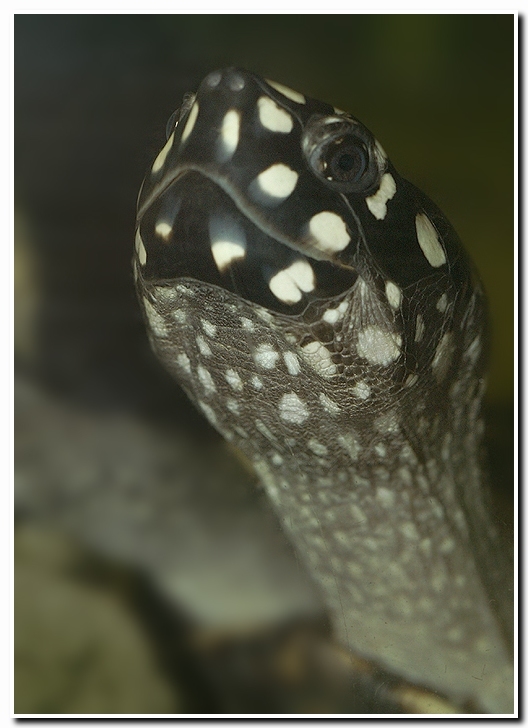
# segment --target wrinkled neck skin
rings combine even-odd
[[[483,426],[480,411],[483,388],[483,298],[479,285],[450,297],[451,315],[441,331],[418,330],[384,337],[380,332],[397,329],[397,316],[376,294],[374,282],[362,279],[330,308],[312,308],[296,319],[274,314],[217,287],[185,278],[164,287],[141,282],[154,350],[213,425],[251,460],[300,556],[322,592],[331,615],[336,637],[342,644],[394,674],[445,695],[465,710],[504,714],[513,710],[513,669],[510,651],[512,614],[509,591],[504,582],[512,572],[505,560],[484,498],[479,465]],[[408,357],[410,335],[417,353]],[[405,297],[413,302],[412,290]]]

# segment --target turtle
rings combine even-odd
[[[468,701],[487,714],[513,711],[513,618],[510,564],[491,512],[481,444],[484,427],[481,406],[485,383],[488,331],[485,293],[474,267],[449,221],[429,198],[399,174],[376,137],[351,114],[238,67],[212,71],[169,119],[166,142],[145,178],[138,199],[133,272],[153,351],[216,430],[252,464],[293,546],[323,597],[336,638],[343,648],[408,681],[441,693],[459,705]]]

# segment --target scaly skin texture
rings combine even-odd
[[[451,228],[436,207],[390,168],[397,191],[393,205],[432,218],[445,254],[444,260],[432,259],[430,275],[422,275],[411,259],[407,267],[417,271],[415,277],[398,279],[391,256],[383,258],[378,226],[369,240],[369,213],[356,202],[347,230],[357,224],[360,234],[356,249],[345,262],[357,271],[357,279],[340,295],[314,297],[290,314],[261,305],[198,275],[160,276],[147,267],[156,250],[142,221],[157,195],[148,189],[140,206],[135,272],[153,347],[161,360],[219,432],[251,460],[301,558],[323,593],[340,643],[395,674],[442,693],[460,705],[471,704],[483,712],[505,713],[513,711],[512,618],[508,581],[512,569],[503,555],[487,504],[480,465],[483,424],[479,413],[484,390],[485,304],[482,290]],[[259,217],[232,195],[238,212],[257,222]],[[197,97],[205,116],[212,91],[205,87]],[[192,190],[199,164],[182,176]],[[387,242],[394,242],[402,228],[386,228]],[[207,215],[207,202],[200,202],[200,214]],[[216,182],[209,168],[206,176]]]

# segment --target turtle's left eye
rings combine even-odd
[[[322,180],[340,192],[353,192],[364,193],[378,183],[381,171],[376,158],[372,151],[374,142],[364,129],[350,120],[317,117],[308,124],[303,137],[303,150],[311,170]]]
[[[368,151],[364,143],[360,140],[351,136],[335,140],[325,146],[325,148],[318,161],[321,167],[322,174],[330,181],[358,183],[362,179],[368,166]]]

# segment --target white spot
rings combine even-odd
[[[210,395],[216,391],[216,387],[209,371],[202,366],[200,364],[197,369],[198,376],[204,388],[206,394]]]
[[[155,290],[156,300],[172,305],[178,300],[178,296],[172,287],[166,286],[155,286]]]
[[[202,328],[207,335],[212,338],[215,337],[217,329],[216,325],[213,324],[209,321],[205,319],[201,319]]]
[[[342,301],[337,308],[333,308],[326,310],[322,317],[323,320],[328,323],[333,325],[334,324],[343,317],[347,310],[349,305],[347,301]]]
[[[293,127],[293,120],[290,114],[279,106],[269,97],[262,97],[257,101],[260,122],[264,128],[274,132],[289,133]]]
[[[234,414],[239,415],[240,413],[240,409],[238,401],[235,400],[231,398],[230,398],[226,400],[226,407]]]
[[[452,334],[448,332],[443,336],[438,345],[431,365],[436,377],[439,382],[443,380],[447,372],[451,362],[451,358],[455,348],[452,341]]]
[[[401,336],[388,331],[384,330],[377,326],[368,326],[358,333],[357,352],[360,357],[366,359],[371,363],[385,366],[396,360],[400,353],[401,341]]]
[[[414,385],[418,380],[418,376],[416,373],[412,373],[410,374],[409,374],[405,381],[405,386],[409,387]]]
[[[171,317],[177,322],[182,324],[185,323],[186,319],[186,314],[184,310],[177,308],[171,311]]]
[[[254,375],[251,380],[251,383],[253,387],[257,390],[261,390],[263,386],[262,380],[258,377],[259,376]]]
[[[320,376],[329,379],[337,375],[337,368],[332,359],[330,351],[318,341],[314,341],[302,346],[303,355],[307,362]]]
[[[309,416],[309,412],[305,403],[300,399],[296,393],[291,392],[283,395],[279,403],[279,416],[285,421],[297,424],[302,424]]]
[[[214,411],[209,405],[201,401],[197,401],[200,407],[204,413],[211,424],[216,425],[218,424],[218,420]]]
[[[314,438],[313,438],[308,441],[308,446],[316,455],[323,456],[328,454],[328,448],[324,445]]]
[[[254,359],[257,364],[263,368],[268,369],[273,369],[275,366],[280,354],[270,344],[264,343],[258,346],[254,354]]]
[[[419,533],[414,523],[410,522],[406,522],[401,525],[399,530],[404,536],[410,540],[417,540],[419,537]]]
[[[376,498],[382,507],[387,508],[393,508],[395,501],[395,496],[394,492],[384,487],[378,487],[376,493]]]
[[[207,356],[211,356],[212,352],[208,344],[205,340],[201,335],[196,336],[196,341],[199,349],[202,355]]]
[[[422,340],[425,328],[422,316],[418,313],[416,317],[415,337],[415,342],[419,342]]]
[[[225,114],[222,124],[220,135],[219,161],[225,162],[231,158],[235,151],[239,142],[240,130],[240,114],[236,109],[231,109]]]
[[[358,457],[361,447],[355,436],[352,433],[348,433],[344,435],[339,435],[337,439],[338,443],[343,447],[348,454],[352,461],[356,461]]]
[[[370,387],[366,383],[361,381],[352,387],[351,390],[352,395],[360,399],[365,400],[370,396],[371,391]]]
[[[225,378],[228,383],[234,391],[242,392],[243,388],[243,384],[241,379],[237,372],[232,369],[228,369],[225,373]]]
[[[447,307],[447,295],[445,292],[438,300],[436,306],[437,310],[442,313],[444,313]]]
[[[267,310],[261,307],[258,307],[254,310],[258,317],[266,323],[272,323],[274,319],[271,313]]]
[[[198,103],[196,101],[192,107],[184,129],[182,134],[181,141],[184,142],[190,135],[193,129],[198,115],[199,109]]]
[[[255,330],[255,326],[252,320],[247,318],[248,317],[241,317],[240,320],[241,325],[243,329],[250,332],[254,332]]]
[[[193,290],[182,284],[177,284],[176,287],[177,291],[184,296],[193,297],[195,296],[195,292]]]
[[[321,393],[319,396],[319,400],[325,411],[332,415],[336,415],[340,413],[340,409],[339,405],[332,400],[325,394]]]
[[[401,291],[398,286],[391,281],[387,281],[385,288],[387,299],[390,305],[394,310],[398,309],[401,303]]]
[[[456,545],[454,539],[450,537],[446,537],[441,543],[439,547],[440,552],[444,554],[451,553],[454,549]]]
[[[380,220],[384,219],[387,213],[387,202],[393,197],[396,192],[396,184],[393,177],[390,173],[385,173],[382,178],[380,186],[375,194],[366,198],[366,202],[369,209],[376,219]]]
[[[269,282],[269,287],[272,292],[277,298],[285,303],[290,304],[297,303],[302,297],[302,292],[309,292],[313,290],[315,286],[315,279],[312,267],[306,260],[298,260],[287,268],[281,271],[272,277]]]
[[[278,200],[284,200],[294,191],[298,178],[298,173],[281,163],[278,163],[271,166],[262,172],[256,177],[255,181],[257,185],[257,198],[259,192]]]
[[[322,315],[323,320],[330,324],[334,324],[338,321],[339,317],[339,313],[337,308],[333,309],[328,309],[328,310],[324,312],[323,317]]]
[[[290,374],[294,376],[300,374],[300,365],[299,360],[295,353],[288,351],[283,354],[283,358],[286,366]]]
[[[393,411],[390,411],[380,416],[375,420],[374,425],[378,431],[382,434],[393,434],[398,433],[399,429],[398,421]],[[401,450],[403,453],[403,446]]]
[[[245,247],[239,244],[228,241],[221,241],[213,243],[212,247],[212,253],[216,264],[220,272],[224,272],[235,260],[244,259],[246,252]]]
[[[170,334],[164,319],[152,305],[146,297],[143,297],[143,301],[147,317],[152,330],[158,337],[165,338]]]
[[[349,243],[351,238],[347,231],[346,224],[340,216],[333,212],[327,211],[323,211],[313,216],[310,221],[309,226],[309,232],[312,237],[313,244],[321,251],[333,253],[343,250]]]
[[[191,367],[189,357],[184,353],[182,353],[178,355],[176,360],[178,364],[187,374],[191,374]]]
[[[297,103],[304,104],[306,103],[306,99],[302,94],[283,85],[279,83],[266,79],[267,83],[273,88],[284,96],[293,101]]]
[[[246,244],[245,235],[243,229],[230,219],[226,217],[219,217],[215,216],[210,219],[209,228],[212,254],[218,269],[222,273],[236,260],[245,258],[246,253]]]
[[[419,547],[420,551],[422,551],[425,556],[428,557],[431,555],[432,549],[432,543],[431,538],[425,538],[420,542]]]
[[[464,630],[460,627],[453,627],[447,631],[446,635],[448,640],[452,642],[460,642],[464,636]]]
[[[366,516],[364,512],[360,507],[355,504],[351,504],[349,510],[352,518],[356,524],[366,522],[367,520]]]
[[[481,350],[480,336],[477,336],[472,342],[467,349],[464,354],[464,358],[469,358],[473,364],[477,359],[480,354]]]
[[[276,452],[272,455],[271,459],[272,463],[276,465],[280,465],[283,463],[283,459],[281,455]]]
[[[141,237],[139,227],[136,232],[135,241],[135,247],[139,262],[141,266],[145,265],[147,258],[147,254]]]
[[[152,172],[157,173],[163,166],[165,162],[167,156],[173,144],[174,140],[174,133],[172,133],[164,146],[156,158],[152,167]]]
[[[418,241],[421,249],[430,265],[434,267],[438,267],[446,263],[445,253],[439,239],[435,228],[427,216],[422,213],[416,215],[415,223]]]
[[[163,239],[164,241],[168,240],[172,232],[172,226],[167,222],[163,220],[157,222],[155,227],[155,231],[157,235]]]

